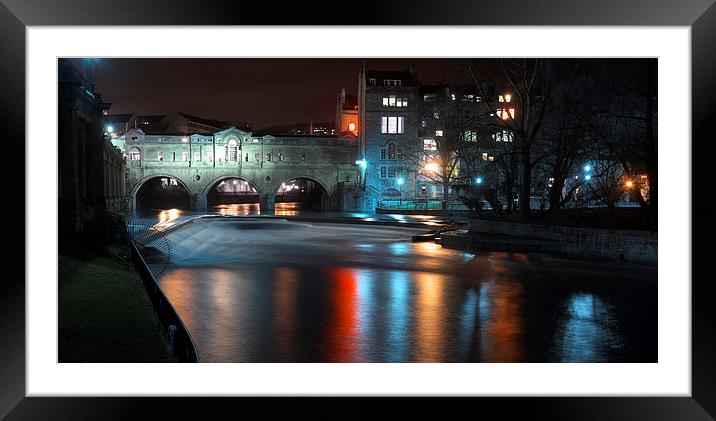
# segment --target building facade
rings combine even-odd
[[[122,213],[125,208],[125,171],[123,154],[111,142],[109,137],[105,136],[102,117],[105,110],[109,109],[110,104],[103,102],[101,95],[94,90],[94,84],[67,60],[59,59],[58,126],[59,139],[58,146],[58,190],[60,225],[60,230],[74,232],[85,231],[88,226],[107,213]]]

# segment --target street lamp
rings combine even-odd
[[[112,133],[114,130],[113,126],[109,125],[106,128],[106,132],[108,133]]]
[[[632,188],[634,183],[632,182],[634,181],[629,180],[627,182],[626,180],[625,187],[628,189]]]
[[[355,164],[360,166],[363,170],[364,169],[367,167],[367,161],[364,159],[360,159],[362,160],[357,160],[356,159]]]
[[[439,168],[438,164],[434,162],[430,162],[425,165],[425,170],[429,172],[436,172],[440,169]]]
[[[483,180],[482,177],[477,177],[475,181],[476,181],[477,184],[482,184]]]
[[[589,172],[591,169],[591,165],[588,164],[583,167],[583,168],[585,172]]]
[[[585,180],[589,181],[591,179],[591,175],[586,175],[585,178]]]

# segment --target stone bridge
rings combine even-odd
[[[292,179],[303,178],[314,181],[325,190],[327,200],[323,207],[335,210],[344,210],[343,196],[347,190],[355,190],[360,176],[360,168],[355,165],[357,150],[355,138],[338,136],[276,136],[270,135],[256,136],[233,127],[210,135],[154,134],[145,133],[138,129],[130,129],[125,135],[125,149],[128,165],[128,178],[127,183],[131,210],[137,210],[137,193],[147,181],[160,177],[172,178],[188,192],[192,210],[206,210],[208,193],[219,183],[228,178],[238,178],[249,182],[258,193],[261,210],[270,210],[274,208],[276,194],[282,183]]]

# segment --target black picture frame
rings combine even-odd
[[[335,3],[282,3],[237,1],[165,0],[152,1],[126,0],[121,2],[108,0],[0,0],[0,130],[4,150],[23,151],[25,144],[25,30],[27,26],[65,25],[222,25],[290,24],[315,25],[335,24],[408,25],[629,25],[690,26],[692,33],[692,140],[690,145],[674,145],[692,149],[692,174],[684,174],[684,181],[692,180],[692,204],[692,228],[692,251],[692,279],[678,279],[673,282],[692,282],[692,389],[690,397],[497,398],[455,398],[438,402],[432,399],[402,398],[379,410],[381,416],[438,410],[444,415],[458,411],[487,414],[495,409],[502,419],[511,419],[517,414],[527,414],[532,418],[597,420],[618,419],[680,420],[704,420],[716,418],[716,312],[714,289],[707,265],[712,253],[708,245],[715,233],[713,221],[716,216],[716,196],[709,185],[713,136],[710,131],[716,108],[716,7],[711,0],[676,2],[664,0],[609,0],[597,2],[585,0],[514,0],[507,2],[461,0],[449,3],[433,0],[369,1],[339,6]],[[247,413],[246,404],[266,415],[294,419],[304,410],[311,416],[338,418],[372,418],[383,399],[337,398],[326,400],[284,398],[257,398],[249,402],[214,398],[54,398],[26,397],[25,366],[25,224],[33,224],[25,219],[25,183],[19,180],[25,172],[25,160],[5,158],[8,176],[2,186],[7,200],[0,200],[0,215],[5,218],[4,275],[0,279],[0,414],[10,419],[106,419],[145,418],[154,415],[188,417],[187,408],[201,408],[206,419],[230,407],[231,413]],[[48,93],[48,101],[55,101],[54,93]]]

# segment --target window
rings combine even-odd
[[[131,162],[132,161],[140,161],[141,159],[141,153],[139,149],[135,147],[132,147],[129,154]]]
[[[382,117],[381,124],[381,133],[395,134],[404,133],[404,117]]]
[[[466,130],[463,134],[463,140],[466,141],[473,142],[477,142],[477,132],[472,130]]]
[[[395,178],[396,176],[396,172],[395,167],[388,167],[388,178]]]
[[[172,178],[170,178],[169,181],[169,185],[176,186],[178,185],[178,183],[176,179]]]
[[[395,145],[394,143],[390,143],[388,146],[388,159],[393,160],[395,159],[396,155],[396,150]]]
[[[271,153],[267,153],[266,156],[266,161],[269,162],[271,161]]]
[[[163,161],[164,155],[163,157],[163,153],[164,152],[160,151],[158,153],[158,161]]]
[[[407,107],[408,103],[408,99],[407,98],[397,97],[395,95],[391,95],[383,98],[383,106],[396,107]]]
[[[442,137],[443,135],[443,131],[441,130],[436,130],[435,132],[435,136]]]
[[[236,162],[238,159],[238,148],[237,141],[233,139],[231,139],[228,143],[226,147],[225,160],[227,161]]]
[[[369,85],[372,86],[376,86],[376,79],[374,78],[370,78],[369,81]]]
[[[485,161],[489,160],[488,159],[488,153],[482,153],[482,159]]]
[[[387,178],[387,167],[381,167],[380,170],[380,177],[383,178]]]
[[[401,86],[402,82],[401,80],[394,80],[387,79],[383,80],[383,85],[386,86]]]
[[[305,163],[306,157],[305,153],[302,153],[301,156],[301,161],[304,161]]]
[[[493,135],[493,139],[497,142],[513,142],[514,138],[514,134],[509,130],[505,129],[502,130]]]
[[[255,162],[259,162],[260,160],[260,154],[255,152],[254,157]]]
[[[385,148],[381,148],[380,153],[380,158],[381,160],[385,160],[386,158],[386,150]]]
[[[201,153],[199,151],[195,151],[197,152],[194,152],[194,161],[200,161],[201,159]]]
[[[435,140],[433,139],[424,139],[424,151],[436,151],[437,149],[437,144]]]
[[[188,161],[189,159],[189,153],[187,151],[183,151],[182,154],[182,161]]]
[[[283,161],[283,154],[279,153],[278,155],[278,159],[279,161]]]
[[[172,155],[172,160],[175,161],[176,161],[176,152],[173,152]]]

